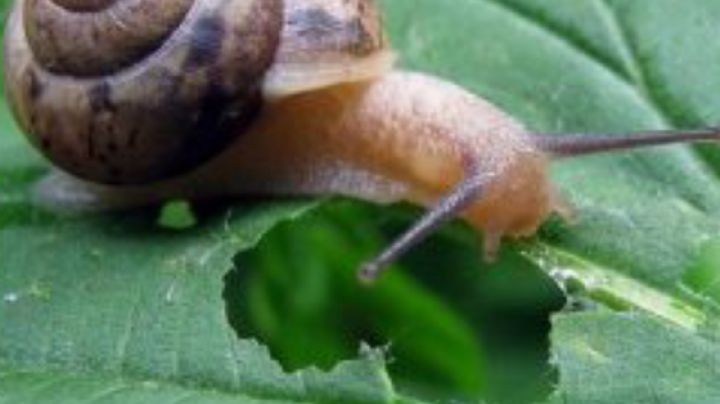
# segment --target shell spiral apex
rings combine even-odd
[[[32,142],[59,167],[76,176],[96,182],[115,184],[139,184],[162,180],[191,170],[215,155],[237,137],[260,109],[262,79],[272,63],[279,44],[283,18],[283,0],[18,0],[7,24],[5,40],[5,66],[8,97],[18,120]]]

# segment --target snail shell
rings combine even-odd
[[[260,112],[264,101],[346,81],[367,78],[389,68],[389,57],[374,58],[384,47],[378,12],[370,0],[18,0],[11,14],[5,38],[7,93],[16,117],[33,144],[61,169],[83,179],[105,184],[145,184],[177,176],[202,165],[242,135]]]

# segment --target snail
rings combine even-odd
[[[58,168],[37,186],[38,202],[56,209],[116,209],[151,204],[174,198],[198,200],[222,196],[339,194],[379,203],[406,201],[429,208],[428,212],[384,252],[361,269],[361,279],[374,280],[384,268],[442,224],[459,215],[484,234],[485,253],[492,257],[504,237],[532,236],[551,213],[567,214],[569,210],[549,180],[548,165],[555,158],[669,143],[720,140],[720,132],[714,128],[595,136],[537,134],[486,100],[438,77],[395,69],[393,53],[383,28],[380,11],[372,0],[34,0],[16,0],[6,28],[4,61],[8,97],[16,118],[29,139]]]

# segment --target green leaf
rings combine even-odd
[[[3,403],[30,403],[39,404],[48,403],[57,404],[85,402],[106,403],[136,403],[173,404],[182,402],[204,404],[204,403],[221,404],[227,403],[268,404],[280,403],[285,401],[267,400],[259,400],[248,396],[224,393],[206,389],[189,389],[170,384],[164,384],[151,381],[131,381],[109,377],[84,377],[52,372],[5,372],[0,368],[0,397]]]
[[[551,221],[536,239],[505,249],[496,267],[480,263],[476,237],[465,227],[451,226],[408,256],[399,268],[372,291],[357,286],[352,272],[359,261],[376,251],[418,214],[416,210],[377,208],[350,203],[290,200],[243,202],[220,206],[190,207],[179,201],[163,209],[108,215],[58,217],[37,209],[31,202],[31,187],[47,167],[21,138],[4,107],[0,119],[0,402],[140,402],[285,400],[294,402],[403,401],[408,395],[428,400],[481,399],[510,403],[540,401],[556,386],[552,399],[567,402],[717,402],[718,337],[720,198],[720,153],[716,147],[675,147],[557,162],[552,176],[578,211],[576,222]],[[430,72],[449,79],[494,102],[538,132],[601,132],[708,125],[720,120],[718,22],[720,5],[712,0],[453,0],[386,0],[382,2],[402,67]],[[563,304],[552,278],[569,296],[569,309],[553,317],[551,343],[548,347],[549,314]],[[357,355],[362,340],[380,347]],[[558,373],[557,380],[548,362],[548,349]]]
[[[720,395],[720,385],[717,381],[720,376],[720,346],[717,342],[692,332],[680,329],[653,318],[637,314],[621,314],[601,312],[560,316],[554,321],[553,342],[556,347],[555,358],[562,371],[559,391],[555,398],[557,402],[574,402],[592,404],[613,403],[714,403]]]
[[[453,80],[494,101],[537,132],[622,132],[640,129],[713,125],[720,119],[720,96],[711,89],[720,88],[720,45],[716,42],[720,3],[709,1],[654,1],[604,0],[539,2],[531,0],[461,0],[448,6],[442,2],[417,0],[390,9],[390,20],[395,22],[393,32],[407,66],[433,72]],[[655,354],[656,360],[669,369],[663,374],[668,383],[686,381],[685,367],[694,367],[693,359],[703,350],[668,336],[684,332],[715,348],[715,339],[706,336],[717,321],[717,304],[713,300],[718,270],[711,252],[720,232],[720,189],[717,176],[719,165],[717,146],[660,148],[619,155],[597,156],[555,163],[553,177],[578,212],[575,223],[554,222],[544,228],[540,238],[518,248],[522,253],[555,278],[583,308],[585,300],[621,311],[643,311],[662,324],[655,336],[648,332],[643,339],[627,337],[622,326],[612,327],[618,350],[639,351],[642,346],[668,345],[687,354],[668,358]],[[569,402],[615,402],[613,385],[602,380],[582,379],[588,386],[571,386],[580,369],[592,367],[584,356],[558,361],[561,395]],[[709,383],[695,383],[693,393],[673,400],[654,400],[648,391],[636,390],[631,402],[694,402],[693,397],[720,398],[710,376],[702,378]],[[609,378],[634,381],[641,372],[652,378],[652,372],[636,356],[627,358],[622,366],[608,368]],[[573,312],[557,317],[566,334],[576,326]],[[568,348],[566,339],[555,337],[552,349],[555,355]],[[719,366],[717,355],[707,359],[715,367]],[[585,323],[601,322],[594,317],[583,317]],[[643,317],[630,317],[634,321],[641,327]],[[620,321],[620,317],[610,317],[602,323]]]
[[[197,387],[209,386],[216,390],[241,393],[252,397],[326,401],[337,399],[364,401],[384,401],[394,395],[379,357],[339,365],[331,374],[309,369],[288,376],[269,356],[267,350],[250,340],[238,340],[225,317],[222,296],[224,274],[232,265],[232,257],[238,252],[252,247],[265,232],[279,221],[299,215],[313,205],[306,202],[283,202],[236,208],[206,220],[204,225],[181,234],[157,228],[148,213],[107,217],[55,218],[44,215],[27,206],[26,217],[5,226],[0,235],[0,253],[3,258],[0,313],[0,360],[12,369],[35,372],[53,369],[80,374],[97,370],[118,378],[149,379]],[[22,249],[16,244],[23,239]]]

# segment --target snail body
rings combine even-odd
[[[393,56],[385,38],[378,9],[372,0],[115,0],[17,0],[7,26],[5,56],[8,96],[19,122],[30,139],[60,169],[43,180],[38,187],[39,202],[55,208],[114,209],[150,204],[173,198],[203,199],[221,196],[341,194],[381,203],[408,201],[431,208],[427,214],[383,254],[364,268],[365,279],[373,279],[385,266],[444,222],[459,214],[484,234],[486,254],[492,256],[503,236],[531,236],[552,212],[568,212],[549,180],[548,165],[552,157],[682,141],[718,140],[715,129],[681,133],[670,132],[618,137],[538,137],[495,106],[453,84],[422,74],[393,70]],[[60,38],[69,31],[78,39],[78,46],[70,46]],[[152,25],[149,33],[135,33],[146,25]],[[148,24],[148,18],[160,19],[161,25]]]

